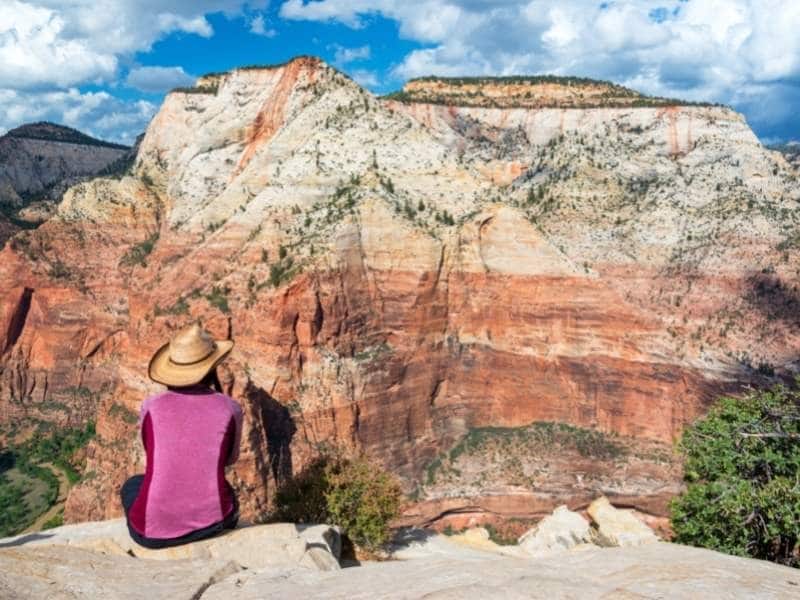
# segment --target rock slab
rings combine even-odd
[[[326,570],[326,561],[334,559],[325,538],[330,536],[331,528],[298,526],[285,524],[251,527],[171,552],[138,557],[127,554],[118,521],[76,526],[0,540],[0,598],[37,599],[111,598],[115,599],[240,600],[281,598],[326,599],[452,599],[469,597],[490,598],[679,598],[778,599],[797,597],[800,587],[800,571],[765,562],[724,555],[717,552],[665,543],[654,543],[636,547],[604,548],[560,552],[546,557],[512,556],[478,549],[479,542],[468,547],[444,536],[416,531],[407,542],[415,551],[405,554],[406,560],[364,563],[360,567]],[[298,561],[296,538],[304,540],[308,547]],[[464,537],[473,542],[486,541],[480,530]],[[233,546],[240,539],[241,552]]]
[[[591,503],[587,509],[588,514],[597,527],[594,541],[601,546],[638,546],[658,541],[657,535],[631,513],[614,508],[606,497],[600,497]]]
[[[795,598],[800,590],[800,574],[795,570],[765,562],[723,555],[712,551],[663,543],[655,543],[640,547],[604,548],[562,553],[545,558],[525,559],[487,554],[482,557],[466,558],[461,549],[456,549],[457,557],[441,555],[422,560],[394,561],[368,564],[362,567],[324,573],[308,571],[302,573],[240,572],[208,588],[202,600],[245,600],[291,598],[338,600],[407,599],[425,598],[438,600],[470,598],[493,599],[565,598],[586,600],[620,598],[772,599]]]
[[[325,525],[297,525],[289,523],[278,523],[237,528],[214,537],[184,545],[155,550],[141,547],[130,538],[124,518],[107,521],[69,525],[33,534],[28,534],[0,540],[0,549],[21,547],[32,548],[66,546],[108,555],[125,556],[154,561],[173,561],[190,560],[231,562],[243,569],[257,569],[301,566],[316,570],[340,569],[338,561],[341,546],[339,529]]]
[[[538,556],[571,549],[580,544],[591,541],[590,524],[579,514],[569,510],[567,506],[563,505],[556,508],[551,515],[544,518],[534,527],[519,538],[519,546],[532,556]]]

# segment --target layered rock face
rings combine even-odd
[[[800,143],[796,142],[790,142],[790,143],[773,146],[771,148],[784,154],[785,158],[794,168],[800,171]]]
[[[680,101],[645,96],[631,89],[608,82],[576,77],[531,76],[513,76],[504,78],[486,77],[444,78],[436,77],[425,77],[409,81],[401,92],[391,94],[389,98],[409,102],[490,108],[573,108],[671,106]]]
[[[13,233],[21,228],[33,227],[47,219],[67,188],[84,179],[96,175],[124,157],[129,151],[128,147],[98,140],[67,127],[44,122],[25,125],[14,129],[0,137],[0,248]]]
[[[66,518],[74,521],[119,515],[116,489],[126,476],[143,469],[135,415],[144,396],[158,388],[146,380],[146,361],[177,327],[199,318],[218,336],[236,338],[236,350],[224,365],[223,382],[244,407],[246,420],[241,459],[230,474],[248,518],[265,511],[274,486],[327,446],[364,450],[402,477],[406,489],[426,507],[419,519],[428,523],[465,509],[486,514],[520,496],[536,501],[514,504],[508,516],[531,516],[602,493],[645,512],[660,515],[679,484],[670,443],[717,395],[799,370],[798,283],[800,279],[800,189],[784,158],[763,148],[738,114],[719,107],[485,108],[379,99],[315,59],[299,58],[279,67],[240,70],[202,78],[196,88],[170,94],[145,135],[131,176],[85,182],[69,190],[54,217],[35,231],[18,234],[0,254],[0,422],[75,424],[96,415],[98,436],[90,447],[86,476],[68,499]],[[515,430],[541,422],[557,422],[614,436],[633,452],[597,457],[576,438],[567,445],[581,457],[549,472],[529,453],[520,454],[522,476],[493,475],[491,488],[454,478],[429,481],[427,471],[471,432],[489,426]]]

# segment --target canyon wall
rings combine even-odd
[[[18,127],[0,136],[0,248],[17,230],[34,228],[53,214],[55,206],[67,189],[76,183],[106,170],[112,169],[129,154],[130,148],[96,139],[70,128],[45,122],[39,122]]]
[[[143,466],[135,419],[142,399],[159,388],[146,379],[147,360],[175,329],[198,318],[216,335],[237,339],[236,349],[223,367],[223,383],[246,410],[241,459],[229,474],[249,519],[264,512],[276,485],[328,446],[362,450],[398,474],[413,499],[407,518],[426,523],[460,512],[526,517],[602,492],[652,515],[662,515],[681,478],[670,444],[719,394],[774,381],[800,371],[800,185],[782,156],[764,149],[739,115],[727,108],[686,106],[562,108],[501,108],[379,99],[316,59],[299,58],[279,67],[240,70],[202,78],[195,89],[171,93],[146,131],[131,176],[81,183],[68,191],[55,216],[36,230],[17,234],[0,254],[0,422],[5,436],[28,436],[39,423],[74,424],[96,417],[98,438],[89,446],[86,474],[67,500],[67,520],[102,519],[120,514],[115,488]],[[512,477],[501,459],[483,489],[452,469],[444,475],[432,468],[467,435],[484,427],[519,428],[542,422],[568,423],[572,437],[597,430],[626,450],[612,456],[578,455],[581,440],[563,437],[564,454],[548,462],[529,450],[518,455],[521,466]]]

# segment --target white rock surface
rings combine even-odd
[[[166,561],[141,560],[130,556],[107,554],[78,547],[25,545],[0,548],[0,596],[3,600],[46,599],[50,600],[81,599],[138,600],[144,598],[151,600],[166,598],[183,599],[197,598],[208,586],[241,570],[235,562],[216,559],[208,560],[203,559]]]
[[[563,505],[556,508],[553,513],[542,520],[519,539],[519,545],[524,551],[532,556],[539,556],[570,549],[580,544],[591,541],[590,524],[579,514],[570,510]]]
[[[606,497],[600,497],[591,503],[587,510],[588,513],[597,527],[595,535],[595,542],[602,546],[637,546],[658,541],[657,537],[651,529],[629,512],[614,508]]]
[[[711,551],[662,543],[635,548],[597,548],[585,551],[564,553],[541,559],[522,559],[488,554],[483,558],[464,559],[442,556],[425,560],[394,561],[368,564],[361,567],[326,573],[308,571],[303,573],[240,572],[209,588],[203,596],[203,600],[248,600],[280,598],[363,600],[382,599],[479,599],[570,598],[585,600],[616,598],[779,599],[796,597],[800,587],[800,574],[795,570],[764,562],[727,556]]]
[[[0,598],[29,599],[105,598],[114,599],[240,600],[277,598],[344,599],[568,598],[752,598],[777,599],[796,597],[800,591],[800,571],[760,561],[728,556],[711,551],[663,543],[623,548],[593,548],[583,551],[567,551],[540,558],[504,556],[490,548],[481,550],[430,532],[411,531],[404,542],[414,552],[394,554],[406,559],[364,564],[359,567],[328,570],[336,546],[328,541],[333,530],[323,526],[307,527],[284,524],[244,528],[214,539],[185,547],[186,558],[163,552],[155,560],[120,553],[125,545],[118,521],[77,525],[0,541]],[[477,542],[489,542],[478,528],[463,538]],[[298,561],[294,548],[298,538],[309,545]],[[234,548],[236,539],[242,540],[241,549]]]
[[[310,526],[281,523],[237,528],[214,537],[189,544],[156,550],[141,547],[130,538],[124,519],[116,520],[69,525],[33,534],[29,534],[0,540],[0,551],[5,547],[21,547],[66,546],[88,550],[108,555],[132,556],[149,560],[169,561],[178,560],[208,560],[231,561],[245,569],[261,569],[269,567],[293,567],[298,565],[317,570],[330,570],[339,568],[338,558],[341,547],[338,529],[323,525]]]

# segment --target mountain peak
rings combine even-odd
[[[130,148],[124,145],[113,143],[98,139],[66,126],[46,121],[42,121],[22,125],[7,132],[6,136],[15,138],[34,139],[53,142],[70,143],[94,146],[102,146],[126,150]]]
[[[637,91],[612,82],[579,77],[547,75],[517,75],[513,76],[446,77],[428,76],[410,80],[401,91],[388,95],[387,99],[410,103],[421,103],[492,108],[560,108],[651,107],[699,104],[675,99],[647,96]]]
[[[216,94],[223,83],[232,79],[244,76],[274,73],[283,69],[290,68],[297,70],[304,69],[312,71],[326,69],[347,76],[329,65],[319,57],[308,55],[299,55],[281,63],[241,65],[227,71],[211,72],[201,75],[192,87],[181,87],[173,89],[171,93],[198,94]]]

